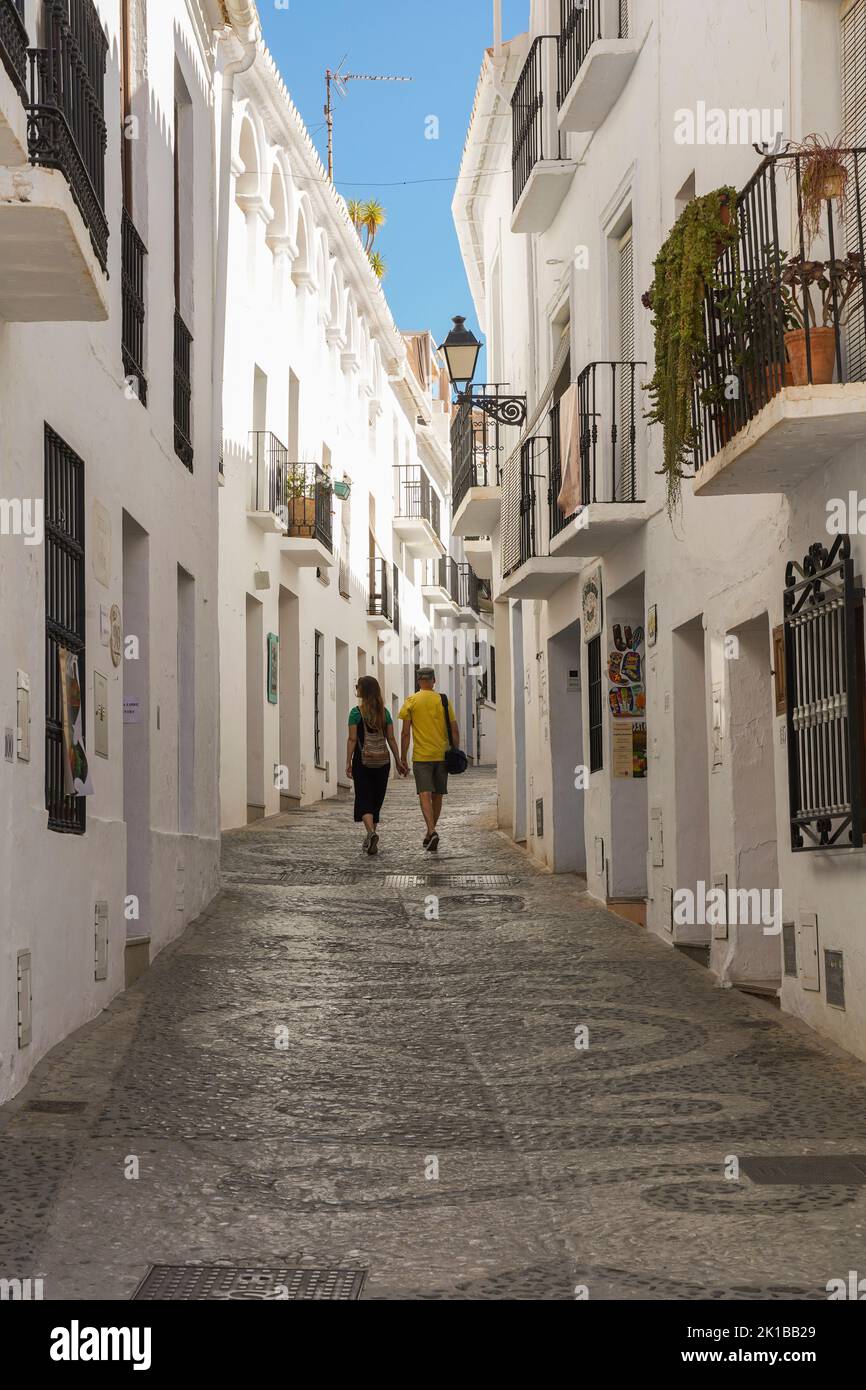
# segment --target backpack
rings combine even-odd
[[[468,758],[464,751],[454,745],[447,695],[443,693],[440,696],[444,712],[447,736],[449,745],[445,752],[444,760],[447,772],[456,775],[464,773],[468,767]]]
[[[390,764],[391,758],[384,731],[372,727],[366,723],[362,716],[358,728],[362,765],[369,768],[379,768]]]

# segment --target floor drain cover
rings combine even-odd
[[[270,1301],[301,1300],[353,1301],[359,1299],[366,1276],[366,1270],[336,1269],[317,1269],[290,1267],[261,1268],[153,1265],[132,1296],[133,1300],[153,1301],[246,1300]]]
[[[29,1112],[63,1115],[84,1112],[87,1102],[80,1101],[46,1100],[33,1100],[26,1107]]]
[[[452,874],[434,873],[425,874],[385,875],[385,886],[391,888],[407,888],[424,886],[441,887],[461,887],[475,889],[512,885],[520,881],[516,876],[491,874]]]
[[[764,1185],[866,1185],[866,1155],[799,1156],[772,1156],[744,1157],[740,1159],[740,1168],[754,1183]]]

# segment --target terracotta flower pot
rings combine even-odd
[[[828,170],[822,182],[822,198],[827,200],[840,198],[843,194],[847,177],[847,171],[843,165],[839,165],[832,169]]]
[[[289,535],[295,537],[310,538],[315,535],[315,498],[296,497],[291,499],[289,513]]]
[[[835,330],[831,327],[811,328],[809,335],[809,345],[811,357],[812,385],[831,384],[834,376],[836,345]],[[791,367],[794,386],[810,385],[806,347],[806,331],[801,329],[787,331],[784,336],[787,356]]]

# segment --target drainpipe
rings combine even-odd
[[[232,128],[236,77],[251,68],[257,55],[261,27],[254,0],[222,0],[222,6],[227,22],[227,32],[220,38],[223,43],[236,37],[244,47],[241,58],[226,63],[222,73],[218,185],[217,240],[215,273],[213,365],[213,436],[218,459],[222,448],[223,403],[223,383],[226,329],[228,257],[231,173]]]

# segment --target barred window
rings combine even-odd
[[[84,798],[65,792],[61,686],[58,652],[61,647],[78,657],[82,705],[80,719],[85,720],[85,638],[84,461],[46,424],[45,429],[45,614],[46,618],[45,669],[45,793],[49,829],[64,833],[83,834],[86,829],[86,803]]]
[[[322,682],[323,648],[324,639],[322,633],[316,631],[314,641],[314,761],[317,768],[323,767],[322,750]]]
[[[787,689],[787,738],[791,842],[793,852],[863,846],[863,797],[866,780],[866,729],[864,657],[863,590],[855,584],[849,536],[838,534],[829,552],[821,542],[814,543],[802,563],[788,563],[784,596],[785,666]]]
[[[603,770],[603,717],[601,637],[597,636],[590,641],[587,648],[588,660],[589,732],[590,754],[590,773]]]

